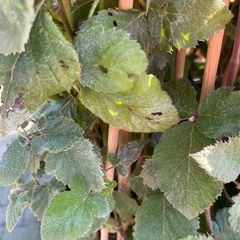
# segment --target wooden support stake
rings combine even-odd
[[[177,50],[176,56],[175,67],[175,80],[177,80],[183,78],[184,76],[185,63],[186,57],[186,49],[185,49],[181,48],[183,49]]]
[[[208,46],[207,57],[204,73],[203,85],[202,86],[200,101],[203,101],[204,98],[209,95],[210,92],[214,89],[217,73],[218,66],[220,57],[223,40],[224,34],[224,29],[220,31],[214,34],[215,35],[211,38],[210,38]],[[225,1],[226,6],[229,6],[229,0],[225,0],[224,3]]]

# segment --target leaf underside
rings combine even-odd
[[[226,183],[233,181],[238,178],[240,171],[240,140],[240,137],[231,138],[226,142],[218,142],[214,145],[209,146],[205,148],[201,151],[190,155],[195,159],[200,166],[207,171],[210,175],[214,177],[220,181]]]

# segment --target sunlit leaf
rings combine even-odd
[[[170,97],[161,89],[159,81],[152,75],[146,75],[136,80],[132,89],[126,92],[121,93],[109,94],[99,93],[85,87],[81,89],[81,99],[84,105],[94,113],[106,122],[125,130],[136,132],[149,132],[164,131],[178,122],[178,115],[174,106],[172,105]],[[98,104],[100,100],[101,105]]]
[[[29,35],[35,16],[34,5],[33,7],[34,0],[23,0],[19,1],[13,0],[1,0],[0,3],[1,8],[0,9],[0,53],[5,55],[9,55],[11,53],[18,53],[24,51],[25,47],[24,47],[28,39]]]
[[[195,159],[200,166],[207,171],[210,175],[214,177],[220,181],[226,183],[233,181],[238,178],[240,171],[240,137],[236,137],[234,138],[230,138],[228,142],[218,142],[214,145],[206,147],[201,151],[190,155]]]
[[[134,41],[130,40],[126,32],[117,30],[113,28],[111,29],[105,29],[102,25],[98,25],[90,28],[82,28],[78,33],[75,44],[79,54],[79,58],[82,65],[81,80],[82,85],[100,93],[111,93],[120,92],[128,90],[133,87],[133,82],[138,80],[139,76],[144,73],[147,67],[147,59],[145,53],[140,50],[140,46]],[[128,49],[125,52],[124,49]]]
[[[166,50],[171,51],[173,46],[179,49],[182,48],[195,47],[198,41],[207,39],[213,35],[217,31],[225,27],[225,26],[230,20],[232,16],[225,6],[222,0],[211,0],[213,1],[205,0],[192,1],[180,0],[151,0],[151,3],[148,14],[148,20],[150,35],[154,38],[161,48],[165,48]]]

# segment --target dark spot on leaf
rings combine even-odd
[[[113,26],[117,27],[118,25],[116,21],[114,20],[113,22]]]
[[[62,60],[58,61],[60,62],[61,67],[67,70],[69,68],[67,64],[64,64],[66,63]]]
[[[135,74],[129,73],[127,73],[128,77],[129,78],[135,80],[139,79],[139,76]]]
[[[155,116],[160,116],[164,114],[161,112],[157,112],[153,113],[150,113]]]
[[[125,106],[127,109],[128,110],[131,112],[134,110],[130,107],[128,106]]]
[[[161,10],[166,10],[168,7],[168,3],[166,2],[164,2],[160,7]]]
[[[104,73],[107,74],[108,73],[108,69],[103,66],[104,65],[99,65],[99,69]]]
[[[146,118],[146,119],[152,121],[154,119],[147,117]]]
[[[113,16],[113,13],[108,11],[108,15],[111,16]]]

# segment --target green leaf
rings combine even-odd
[[[144,184],[143,182],[143,178],[142,177],[138,175],[139,176],[133,176],[133,174],[132,174],[130,182],[131,189],[137,194],[140,199],[142,199],[148,191],[148,190]]]
[[[164,192],[166,197],[171,204],[188,218],[190,219],[195,217],[205,209],[211,205],[215,198],[221,194],[222,186],[211,177],[188,155],[201,149],[212,142],[199,131],[196,126],[189,122],[185,122],[179,125],[178,125],[171,129],[161,138],[160,143],[155,149],[153,157],[154,169],[155,175],[159,188]]]
[[[178,122],[178,115],[174,106],[172,105],[170,97],[165,93],[167,92],[161,90],[159,80],[152,75],[145,75],[134,82],[134,87],[130,90],[124,93],[106,94],[96,92],[88,88],[81,88],[81,99],[84,105],[91,111],[98,116],[104,121],[127,131],[138,132],[151,132],[164,131]]]
[[[194,87],[192,86],[190,81],[185,79],[180,80],[167,82],[163,86],[164,90],[166,90],[172,99],[173,101],[174,106],[177,108],[181,119],[185,119],[191,117],[196,110],[197,110],[197,106],[196,93]]]
[[[240,232],[240,195],[238,195],[234,197],[231,199],[235,202],[234,203],[230,209],[229,210],[229,221],[232,228],[235,232]]]
[[[132,88],[134,80],[136,82],[140,75],[144,73],[147,67],[147,59],[145,53],[140,50],[140,46],[134,41],[129,39],[129,37],[126,32],[117,30],[113,28],[111,29],[106,29],[100,25],[94,27],[85,29],[84,26],[78,33],[75,44],[79,54],[79,58],[82,65],[81,80],[82,85],[87,87],[97,92],[108,93],[122,92]],[[127,48],[127,52],[123,50]]]
[[[60,182],[53,178],[50,182],[42,185],[38,185],[33,189],[31,202],[30,206],[32,211],[36,217],[40,220],[42,219],[44,214],[47,209],[50,202],[57,193],[65,189],[65,186]]]
[[[146,159],[146,161],[143,166],[143,168],[141,174],[142,179],[143,177],[143,182],[145,185],[153,190],[159,189],[158,188],[158,184],[154,175],[154,173],[153,160],[151,159]]]
[[[148,31],[146,18],[137,10],[136,9],[128,11],[124,11],[112,9],[102,11],[98,12],[98,15],[92,17],[86,21],[83,25],[84,29],[91,28],[92,26],[101,25],[105,28],[108,29],[116,28],[117,29],[126,31],[130,34],[130,38],[136,40],[141,45],[142,49],[147,50],[149,46],[150,37]]]
[[[174,0],[152,0],[151,3],[148,14],[148,22],[150,34],[156,41],[160,47],[170,51],[172,50],[172,45],[179,49],[184,48],[195,47],[198,41],[203,41],[209,38],[217,31],[223,28],[230,20],[232,16],[225,6],[222,0],[215,0],[211,1],[207,0],[190,1]]]
[[[27,120],[28,120],[30,114],[26,111],[21,111],[17,110],[13,112],[11,111],[9,112],[6,118],[5,118],[0,115],[0,137],[10,134],[11,134],[15,133],[18,127]]]
[[[130,222],[133,220],[133,216],[135,216],[137,211],[138,205],[136,201],[128,196],[128,195],[122,192],[116,191],[113,194],[113,195],[115,202],[115,211],[120,215],[121,219],[125,222]]]
[[[204,134],[208,137],[215,139],[221,139],[222,137],[226,137],[235,136],[239,133],[240,129],[240,104],[239,106],[240,98],[240,91],[233,92],[231,88],[223,87],[211,93],[200,106],[197,121],[197,125]]]
[[[197,219],[189,220],[175,209],[168,202],[164,197],[162,193],[156,192],[151,195],[144,200],[142,205],[138,208],[136,220],[136,239],[141,240],[174,240],[182,238],[192,234],[192,235],[196,234],[199,224]]]
[[[86,139],[82,138],[74,145],[70,149],[56,153],[52,153],[48,154],[46,161],[46,171],[49,173],[54,173],[57,179],[61,181],[66,184],[68,184],[70,179],[75,176],[79,176],[83,177],[88,184],[91,189],[96,191],[101,190],[105,186],[103,178],[104,175],[102,169],[101,164],[101,160],[99,154],[94,151],[94,146]]]
[[[21,109],[25,107],[33,111],[49,97],[65,90],[70,90],[73,81],[78,80],[80,75],[80,67],[77,54],[69,42],[66,41],[60,31],[54,23],[48,13],[40,11],[35,21],[30,34],[30,39],[26,46],[26,50],[23,54],[11,55],[7,57],[0,55],[0,83],[3,87],[2,100],[4,104],[3,107],[4,110],[8,109],[13,106],[14,108]]]
[[[13,183],[23,174],[27,167],[28,162],[31,156],[31,154],[30,150],[28,146],[25,146],[25,147],[21,145],[18,139],[14,139],[16,140],[13,140],[4,153],[0,162],[0,183],[4,185],[9,185]]]
[[[31,28],[35,17],[35,13],[33,5],[34,1],[32,0],[24,0],[20,1],[10,0],[6,1],[2,0],[0,2],[1,7],[0,12],[0,53],[5,55],[9,55],[11,53],[16,53],[24,51],[24,46],[28,39]]]
[[[229,138],[228,142],[224,142],[220,141],[213,145],[206,147],[201,151],[190,155],[195,159],[197,163],[211,175],[220,181],[226,183],[233,181],[238,178],[240,171],[240,137],[233,138]]]
[[[32,174],[32,173],[36,173],[39,168],[40,170],[40,165],[41,161],[43,161],[46,156],[45,157],[45,153],[43,156],[37,155],[33,153],[31,153],[31,158],[29,159],[27,167],[26,172]]]
[[[223,209],[222,209],[217,212],[215,217],[216,221],[217,222],[213,222],[214,233],[215,233],[214,235],[217,240],[239,240],[240,238],[240,233],[236,233],[232,230],[228,221],[228,210],[229,209],[225,208]]]
[[[8,231],[10,232],[13,230],[21,216],[24,210],[30,203],[32,196],[32,188],[34,187],[35,183],[34,181],[30,181],[25,184],[21,184],[15,188],[11,190],[11,192],[9,196],[9,204],[7,209],[6,218],[6,226]]]
[[[83,129],[76,123],[71,119],[64,117],[58,116],[60,117],[53,117],[47,120],[47,122],[43,121],[38,124],[39,131],[35,137],[31,140],[32,144],[32,149],[38,154],[42,154],[47,151],[51,152],[58,152],[69,149],[76,142],[83,137]]]
[[[210,237],[199,235],[197,236],[190,236],[186,238],[180,240],[213,240],[213,238],[209,236]]]
[[[106,198],[97,193],[92,193],[91,191],[83,180],[78,178],[75,178],[70,181],[71,192],[63,192],[54,197],[50,203],[47,211],[44,216],[41,228],[41,235],[43,240],[53,240],[57,239],[68,240],[74,240],[87,234],[91,228],[93,223],[94,218],[105,218],[109,213],[109,207],[108,202]]]

